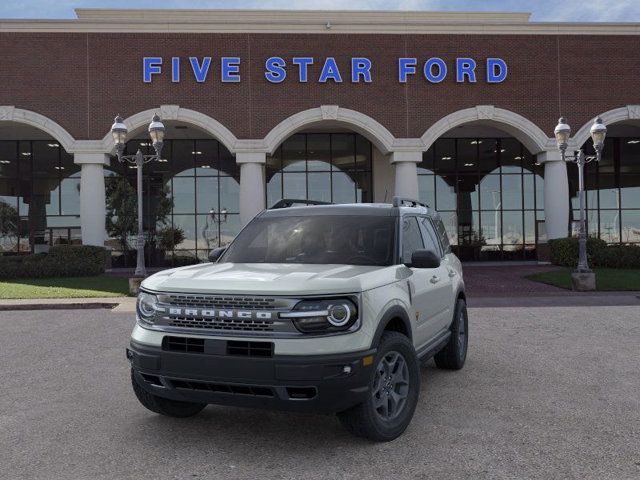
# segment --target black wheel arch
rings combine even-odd
[[[382,336],[385,331],[396,331],[406,336],[412,342],[412,329],[410,319],[408,314],[404,308],[398,305],[394,305],[387,310],[381,319],[376,330],[372,343],[372,348],[378,345]]]

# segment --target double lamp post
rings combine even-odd
[[[137,260],[135,273],[135,277],[146,277],[146,272],[144,254],[144,249],[145,241],[143,227],[143,190],[142,175],[143,165],[148,162],[161,159],[161,154],[165,133],[165,128],[159,116],[155,113],[148,127],[149,136],[150,136],[155,153],[151,155],[144,155],[139,148],[135,155],[124,155],[127,134],[128,130],[121,117],[117,115],[113,124],[111,130],[115,145],[117,158],[120,162],[133,164],[137,171],[137,193],[138,231],[136,243],[137,255]]]
[[[585,200],[584,166],[592,161],[600,162],[607,130],[600,117],[596,118],[590,129],[591,136],[596,156],[587,156],[581,148],[570,155],[566,153],[570,139],[571,129],[565,118],[561,117],[554,131],[555,136],[563,161],[575,163],[578,168],[578,188],[580,213],[579,230],[579,259],[577,268],[572,275],[572,282],[575,290],[595,290],[595,275],[589,268],[587,256],[587,234],[585,212],[586,207]]]

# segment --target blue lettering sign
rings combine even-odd
[[[240,57],[221,57],[221,82],[240,82],[239,68],[240,62]]]
[[[407,75],[411,74],[415,74],[416,70],[417,58],[399,58],[399,83],[407,83]]]
[[[358,83],[361,76],[365,83],[372,83],[371,70],[372,63],[368,58],[360,57],[356,57],[351,59],[351,83]]]
[[[431,83],[438,83],[442,82],[445,78],[447,74],[447,68],[446,64],[443,59],[436,57],[428,59],[424,66],[424,74],[427,80]],[[438,73],[434,75],[433,71],[434,67],[438,67]]]
[[[172,57],[172,77],[171,79],[173,83],[179,83],[180,81],[180,58],[178,57]]]
[[[487,58],[487,83],[500,83],[504,81],[507,77],[508,69],[506,62],[502,59],[498,58]]]
[[[150,83],[152,80],[152,75],[161,73],[162,57],[143,57],[143,81],[146,83]]]
[[[341,75],[338,67],[334,57],[327,57],[324,64],[320,74],[319,82],[325,83],[330,79],[334,80],[337,83],[341,83],[342,81]]]
[[[308,66],[314,63],[314,59],[311,57],[295,57],[291,60],[294,65],[298,65],[299,75],[299,81],[302,83],[306,83],[308,80]]]
[[[189,59],[191,64],[195,79],[199,83],[205,82],[210,67],[211,61],[211,57],[204,57],[201,65],[198,62],[198,57],[190,57]]]
[[[266,60],[265,65],[266,70],[265,77],[269,82],[274,83],[281,83],[286,77],[286,69],[285,71],[286,62],[280,57],[271,57]]]
[[[465,79],[465,75],[470,83],[476,83],[476,77],[475,73],[476,63],[474,59],[468,58],[456,58],[456,82],[460,83],[464,83]]]

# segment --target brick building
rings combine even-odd
[[[162,161],[144,166],[144,190],[149,262],[157,264],[203,260],[211,247],[226,244],[253,215],[281,198],[306,198],[337,202],[385,202],[396,194],[420,198],[441,212],[458,255],[467,260],[534,259],[545,240],[570,235],[578,217],[576,168],[562,162],[553,137],[553,129],[562,114],[573,128],[571,149],[590,148],[589,128],[598,114],[609,129],[602,162],[587,167],[588,231],[612,243],[640,243],[640,24],[530,23],[528,14],[496,13],[77,10],[77,20],[0,20],[0,250],[6,254],[35,251],[60,243],[106,244],[112,248],[115,265],[127,265],[124,241],[104,221],[123,214],[116,198],[135,186],[135,169],[117,162],[109,129],[117,113],[129,128],[128,152],[151,150],[145,128],[155,112],[168,127]],[[186,238],[157,255],[161,238],[180,228]]]

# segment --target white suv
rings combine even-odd
[[[256,216],[225,250],[212,251],[212,263],[161,271],[143,281],[137,304],[137,320],[127,352],[135,395],[145,407],[157,413],[177,417],[194,416],[208,404],[271,408],[303,412],[336,413],[346,428],[356,435],[379,441],[392,440],[404,432],[414,414],[420,390],[420,363],[434,356],[437,367],[456,370],[464,366],[468,341],[468,324],[461,264],[452,252],[439,214],[415,201],[395,197],[392,204],[312,205],[297,206],[289,200]]]

